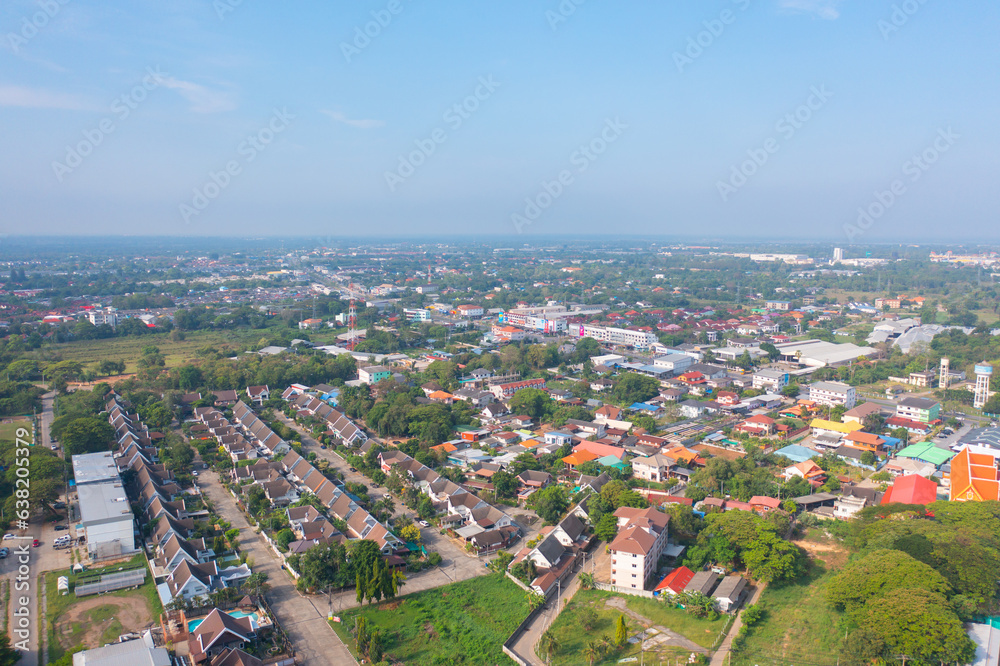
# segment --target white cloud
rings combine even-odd
[[[93,110],[92,106],[75,95],[10,85],[0,85],[0,107],[12,107],[46,109],[82,110]]]
[[[190,110],[196,113],[215,113],[229,111],[236,108],[236,103],[231,93],[213,90],[201,85],[167,76],[162,78],[159,82],[163,87],[177,91],[180,95],[189,101],[191,105]]]
[[[354,127],[362,129],[370,129],[384,126],[384,121],[372,119],[350,119],[345,114],[338,112],[326,110],[321,110],[321,113],[325,114],[335,121]]]
[[[826,20],[834,20],[840,17],[838,6],[842,0],[779,0],[779,5],[781,9],[791,12],[798,13],[810,13]]]

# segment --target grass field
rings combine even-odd
[[[342,623],[332,623],[335,630],[353,651],[356,643],[349,631],[359,615],[365,617],[371,627],[383,631],[384,660],[411,664],[441,665],[504,664],[512,663],[502,651],[502,645],[529,613],[525,592],[505,577],[492,574],[405,596],[376,606],[346,611],[341,617]]]
[[[45,640],[48,647],[50,661],[56,661],[68,649],[81,644],[88,649],[101,646],[115,639],[125,630],[132,631],[158,619],[163,610],[151,575],[147,575],[145,583],[139,588],[79,598],[72,593],[64,596],[57,591],[57,580],[59,576],[68,576],[72,590],[78,575],[69,570],[47,573],[45,577],[47,607]],[[126,565],[115,564],[107,568],[110,573],[122,567],[130,568],[146,564],[141,552]],[[102,569],[91,569],[81,574],[90,577]]]
[[[579,590],[567,604],[551,628],[560,645],[552,659],[553,666],[571,666],[587,663],[584,654],[587,642],[614,637],[616,620],[622,611],[606,606],[608,599],[624,599],[628,609],[646,618],[652,624],[671,629],[698,644],[710,649],[727,623],[728,616],[722,616],[715,620],[699,619],[685,611],[656,600],[630,596],[595,590]],[[615,664],[621,659],[641,655],[638,645],[627,644],[624,648],[608,653],[603,660],[593,662],[595,666]],[[674,648],[659,652],[658,658],[663,663],[672,663],[675,658],[687,658],[690,652]],[[582,629],[582,618],[589,608],[595,612],[596,620],[589,631]],[[636,620],[627,617],[634,635],[640,628]],[[645,663],[660,663],[653,654],[646,652]]]
[[[827,604],[823,593],[826,583],[847,560],[847,553],[835,540],[825,536],[823,531],[810,528],[805,539],[795,542],[810,553],[808,570],[799,580],[790,583],[769,586],[761,596],[760,602],[766,613],[762,622],[754,627],[747,640],[745,649],[731,657],[735,666],[752,666],[756,664],[836,664],[844,635],[840,625],[842,615]]]
[[[16,438],[16,432],[18,428],[25,428],[29,431],[29,435],[26,439],[30,442],[31,422],[28,416],[22,417],[13,417],[5,418],[3,423],[0,423],[0,440],[9,441],[14,441]],[[5,421],[11,421],[9,424]]]
[[[269,335],[267,330],[236,330],[234,331],[198,331],[185,333],[185,340],[177,341],[171,340],[168,334],[154,334],[137,337],[114,338],[79,341],[54,345],[50,349],[61,356],[63,360],[78,361],[86,365],[94,365],[105,360],[122,360],[126,362],[126,373],[136,372],[136,362],[139,358],[143,347],[152,345],[158,347],[165,358],[167,367],[175,367],[195,358],[197,350],[207,346],[217,348],[223,345],[238,347],[242,344],[259,341],[261,337]]]

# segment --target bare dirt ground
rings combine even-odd
[[[838,569],[846,563],[848,558],[848,551],[840,544],[834,541],[824,542],[818,542],[814,540],[797,540],[792,543],[806,551],[809,556],[820,560],[825,564],[828,569]]]
[[[79,645],[89,648],[100,647],[104,642],[102,638],[105,631],[116,623],[122,627],[119,633],[135,632],[145,628],[152,623],[151,612],[145,599],[138,594],[134,596],[98,596],[84,599],[70,607],[56,622],[55,633],[62,647],[66,650]]]

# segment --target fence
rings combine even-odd
[[[595,582],[594,587],[600,590],[654,599],[655,597],[652,591],[648,590],[643,590],[631,588],[627,588],[599,582]]]
[[[82,582],[78,581],[75,587],[75,593],[77,597],[103,593],[117,590],[141,586],[145,580],[147,569],[144,567],[139,569],[103,574],[98,577],[85,578]]]

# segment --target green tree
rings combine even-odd
[[[495,473],[490,480],[498,498],[512,498],[517,495],[518,485],[518,481],[516,476],[508,472],[502,470]]]
[[[527,415],[535,419],[540,418],[546,414],[551,407],[552,401],[548,394],[544,390],[533,388],[526,388],[517,391],[511,399],[509,404],[511,412],[515,414],[522,414]]]
[[[81,417],[70,422],[62,431],[62,441],[67,454],[74,455],[108,450],[114,437],[114,430],[106,420],[96,417]]]
[[[609,513],[602,516],[594,528],[594,533],[597,538],[603,541],[610,543],[615,539],[618,530],[617,519],[613,514]]]
[[[970,663],[975,654],[975,645],[965,631],[962,623],[943,595],[921,588],[897,588],[870,602],[864,615],[864,625],[874,631],[890,648],[894,654],[904,654],[911,660],[928,663]]]
[[[620,614],[616,620],[615,637],[614,641],[616,646],[620,648],[627,642],[629,630],[628,624],[624,614]]]
[[[621,375],[612,390],[612,395],[619,403],[627,405],[637,402],[643,402],[657,395],[659,391],[659,382],[655,378],[633,372],[626,372]]]
[[[529,503],[540,517],[548,524],[553,524],[559,521],[569,505],[566,489],[559,485],[552,485],[533,493],[529,499]]]
[[[826,591],[827,602],[857,618],[861,616],[873,599],[884,597],[887,593],[900,588],[920,588],[936,594],[946,594],[951,590],[947,580],[931,567],[899,550],[878,549],[850,562],[829,581]]]

